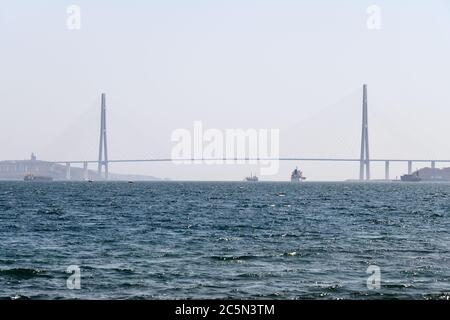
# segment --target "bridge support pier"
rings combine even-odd
[[[390,163],[391,162],[387,161],[385,163],[385,180],[388,180],[386,181],[390,180]]]
[[[71,178],[71,166],[70,162],[67,162],[66,165],[66,180],[70,180]]]
[[[85,181],[89,180],[88,164],[89,163],[85,162],[83,164],[83,178]]]
[[[431,162],[432,174],[432,178],[435,178],[436,162],[434,161]]]
[[[412,161],[408,161],[408,174],[411,175],[412,173]]]

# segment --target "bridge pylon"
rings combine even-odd
[[[367,86],[365,83],[363,86],[363,101],[362,124],[361,144],[360,165],[360,176],[359,178],[361,181],[365,179],[370,181],[370,167],[369,146],[368,123],[368,111]]]
[[[104,175],[104,179],[106,180],[108,179],[109,169],[108,159],[107,142],[106,118],[106,97],[105,93],[102,93],[101,100],[101,109],[100,132],[99,152],[98,163],[98,173],[101,178],[102,176],[102,168],[104,167],[105,172]]]

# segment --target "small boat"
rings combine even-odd
[[[245,181],[250,182],[257,182],[259,181],[258,177],[254,175],[253,176],[252,172],[250,176],[245,178]]]

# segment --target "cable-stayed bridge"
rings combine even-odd
[[[225,161],[229,160],[236,161],[244,161],[248,162],[253,161],[285,161],[322,162],[344,162],[353,163],[351,162],[361,163],[361,159],[353,158],[307,158],[282,157],[278,158],[177,158],[176,161],[183,162],[189,161],[193,162],[204,161],[216,161],[221,160]],[[369,159],[369,167],[372,162],[377,163],[385,163],[385,180],[390,180],[390,163],[403,163],[407,164],[408,170],[408,174],[412,174],[413,170],[413,163],[430,163],[432,169],[435,169],[438,163],[450,163],[450,160],[437,159]],[[101,165],[107,168],[109,164],[116,163],[121,163],[164,162],[173,162],[175,159],[167,158],[150,158],[148,159],[112,159],[107,162],[102,162]],[[70,166],[74,164],[82,164],[85,171],[88,171],[88,164],[99,164],[99,160],[88,160],[90,161],[80,160],[69,161],[63,160],[65,161],[48,161],[57,164],[65,164],[67,168],[68,172],[70,172]],[[365,177],[359,180],[370,180],[370,177]],[[105,170],[104,176],[107,180],[107,173]],[[68,173],[66,178],[70,179],[70,173]],[[99,171],[100,174],[103,171]]]
[[[255,164],[259,161],[291,161],[312,162],[359,163],[359,181],[366,181],[371,180],[371,164],[378,163],[384,163],[384,180],[390,180],[390,172],[391,164],[396,163],[404,163],[409,175],[413,173],[413,163],[429,163],[432,169],[436,169],[437,163],[450,163],[450,159],[414,158],[416,159],[382,158],[374,159],[370,158],[369,145],[368,96],[367,85],[363,85],[361,140],[360,158],[332,157],[279,157],[275,158],[271,157],[241,157],[235,153],[235,157],[215,158],[199,157],[175,159],[164,157],[159,157],[139,159],[109,159],[108,154],[107,126],[106,115],[106,96],[103,92],[101,99],[100,138],[98,148],[98,159],[93,160],[73,159],[66,159],[54,161],[44,161],[45,164],[58,165],[59,174],[59,178],[71,180],[71,167],[75,168],[72,174],[78,179],[88,180],[90,172],[95,173],[96,179],[98,178],[107,180],[109,176],[109,165],[115,163],[155,163],[159,162],[196,163],[212,162],[216,163],[231,163],[228,161],[234,161],[234,163],[251,163]],[[23,173],[38,171],[39,166],[33,154],[31,161],[2,161],[5,163],[0,166],[0,173],[11,174],[18,176]],[[96,172],[89,170],[89,165],[96,165]],[[81,165],[83,169],[76,167]]]
[[[246,157],[220,158],[194,158],[176,159],[181,162],[190,161],[194,162],[205,161],[248,161],[292,161],[315,162],[338,162],[359,163],[359,180],[364,181],[371,180],[371,172],[370,168],[372,163],[384,163],[385,171],[384,180],[390,180],[390,167],[391,163],[406,163],[408,174],[412,174],[413,168],[413,163],[429,163],[434,170],[438,163],[450,163],[450,159],[399,159],[393,158],[371,159],[369,149],[368,103],[368,94],[367,85],[363,84],[362,114],[361,141],[360,158],[306,157],[289,157],[267,158]],[[124,159],[108,159],[108,152],[106,122],[106,95],[102,93],[100,128],[99,157],[95,160],[68,160],[48,161],[51,163],[66,165],[66,178],[70,180],[70,169],[72,165],[82,165],[85,172],[85,177],[88,177],[88,168],[89,164],[93,164],[97,165],[98,174],[108,180],[109,170],[109,164],[116,163],[168,162],[173,162],[174,159],[168,158]]]

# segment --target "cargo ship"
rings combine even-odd
[[[296,167],[294,171],[291,174],[291,182],[303,182],[301,181],[306,180],[306,177],[303,176],[303,172]]]
[[[259,180],[257,176],[254,176],[251,172],[251,175],[250,176],[245,178],[245,181],[250,182],[258,182]]]
[[[406,182],[419,182],[423,180],[419,177],[419,172],[416,172],[412,174],[406,174],[401,176],[401,181]]]
[[[28,174],[24,177],[24,181],[53,181],[53,179],[52,177],[42,176],[35,176],[32,174]]]

